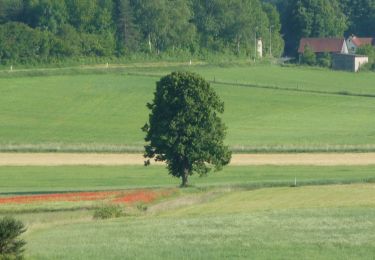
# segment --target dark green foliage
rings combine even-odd
[[[283,6],[283,32],[285,36],[287,53],[291,54],[295,54],[299,44],[300,39],[304,37],[343,37],[344,33],[347,28],[347,23],[346,18],[341,9],[338,0],[287,0]]]
[[[356,52],[356,54],[368,56],[369,60],[369,63],[365,65],[362,69],[368,69],[375,70],[375,47],[370,45],[365,45],[360,47],[359,47]]]
[[[171,57],[180,57],[185,60],[194,57],[209,57],[218,53],[235,54],[245,56],[254,56],[255,34],[265,40],[265,52],[269,52],[271,37],[274,56],[278,57],[282,54],[283,43],[280,33],[281,27],[277,11],[272,5],[262,5],[260,0],[209,0],[205,1],[191,0],[62,0],[0,0],[0,25],[12,22],[22,23],[35,35],[31,38],[39,37],[38,33],[43,32],[46,39],[42,46],[37,46],[18,58],[20,51],[12,50],[12,54],[3,55],[1,63],[35,63],[56,61],[71,57],[75,58],[91,56],[110,57],[116,56],[141,57],[161,57],[161,53]],[[23,48],[26,43],[17,41],[13,49]],[[49,50],[41,55],[32,53],[37,52],[42,48]],[[1,37],[0,42],[8,40]],[[273,26],[271,35],[269,28]],[[3,51],[8,53],[8,48]]]
[[[26,63],[31,60],[36,60],[41,61],[46,60],[49,55],[51,51],[50,46],[50,39],[51,35],[47,32],[43,32],[37,29],[33,29],[22,23],[11,22],[0,26],[0,63],[8,63],[12,62],[19,63]]]
[[[96,209],[93,216],[94,219],[103,219],[118,218],[122,216],[124,216],[124,214],[123,210],[121,206],[116,204],[105,204]]]
[[[267,39],[267,42],[265,42],[266,46],[266,49],[267,53],[272,53],[271,55],[274,57],[279,57],[283,54],[284,48],[284,41],[280,33],[281,31],[281,26],[280,17],[279,13],[274,5],[266,3],[263,4],[263,9],[264,11],[267,15],[269,21],[270,31],[270,37],[272,38]],[[269,43],[272,43],[271,48],[269,44]]]
[[[305,46],[304,52],[301,57],[301,63],[304,64],[312,66],[312,65],[316,65],[316,55],[313,51],[309,46]]]
[[[348,35],[353,34],[364,37],[375,37],[375,32],[373,28],[375,27],[375,1],[371,0],[340,0],[342,8],[343,8],[344,12],[348,18],[349,24],[348,22],[349,27],[347,33]]]
[[[317,60],[318,65],[323,67],[330,68],[332,64],[332,58],[330,54],[328,53],[325,53],[318,55]]]
[[[14,219],[10,217],[5,217],[0,220],[0,259],[20,259],[24,250],[23,248],[26,243],[24,240],[19,239],[19,236],[26,231],[23,223]]]
[[[115,24],[116,22],[117,51],[119,55],[123,55],[133,50],[138,50],[138,42],[140,37],[140,33],[135,23],[135,19],[133,14],[133,10],[130,4],[130,0],[115,0]]]
[[[188,177],[194,173],[205,175],[210,171],[213,166],[217,171],[230,162],[231,154],[227,146],[223,145],[226,132],[225,127],[218,115],[224,113],[224,104],[206,81],[201,77],[193,73],[183,72],[175,72],[162,78],[158,83],[153,102],[146,105],[151,111],[148,123],[142,128],[146,135],[145,141],[150,143],[145,148],[145,158],[154,158],[158,161],[165,161],[168,167],[169,173],[174,176],[182,179],[182,186],[185,187],[188,183]]]
[[[200,45],[211,50],[218,51],[228,48],[233,52],[239,54],[245,54],[249,56],[255,56],[254,52],[255,48],[255,37],[262,38],[264,42],[264,48],[267,53],[269,52],[270,34],[270,26],[273,26],[273,40],[274,56],[281,56],[283,45],[280,33],[281,27],[277,11],[272,5],[262,5],[260,1],[256,0],[209,0],[207,1],[193,0],[193,7],[194,17],[193,21],[199,33]]]

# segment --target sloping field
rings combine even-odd
[[[173,204],[173,200],[164,202],[165,209],[157,213],[147,214],[141,217],[131,217],[107,221],[92,221],[87,213],[65,213],[65,219],[54,217],[56,213],[34,214],[25,214],[21,217],[31,227],[26,236],[28,243],[26,256],[37,259],[80,259],[84,258],[97,259],[117,259],[121,258],[132,259],[213,259],[230,258],[285,259],[372,259],[375,252],[375,214],[374,205],[375,192],[374,185],[352,185],[348,186],[340,186],[264,189],[252,191],[217,191],[214,196],[208,193],[200,195],[202,200],[195,200],[194,205],[167,209],[167,203]]]
[[[140,129],[148,119],[145,104],[151,100],[157,78],[153,77],[128,75],[122,72],[112,74],[64,75],[60,76],[0,78],[0,151],[17,151],[126,152],[138,152],[142,150],[143,134]],[[228,127],[227,143],[236,151],[278,152],[333,151],[375,151],[375,98],[352,96],[337,94],[319,94],[315,93],[212,84],[226,104],[226,111],[223,118]],[[353,74],[295,68],[267,67],[195,67],[193,68],[212,81],[212,75],[220,75],[222,80],[235,83],[241,80],[262,84],[273,83],[279,79],[279,85],[289,87],[295,83],[287,83],[294,80],[308,89],[373,93],[372,80],[373,74]],[[150,73],[164,74],[153,68]],[[139,68],[139,72],[146,73]]]

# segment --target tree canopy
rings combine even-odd
[[[283,10],[283,32],[285,36],[287,52],[291,53],[295,53],[298,47],[299,40],[304,37],[343,37],[344,33],[347,28],[347,21],[346,17],[342,11],[339,2],[336,0],[288,0],[284,3]]]
[[[27,31],[32,37],[32,44],[39,42],[44,45],[32,45],[36,48],[25,53],[29,43],[25,38],[20,38],[11,45],[5,44],[0,45],[0,64],[51,62],[57,62],[67,59],[78,59],[86,57],[128,57],[159,57],[164,54],[169,57],[180,57],[187,58],[226,54],[251,58],[255,57],[256,38],[263,39],[263,53],[279,58],[284,52],[288,55],[295,55],[301,37],[343,37],[353,34],[363,37],[375,37],[375,1],[371,0],[197,0],[26,0],[0,0],[0,29],[3,33],[0,37],[0,42],[9,41],[6,37],[14,32]],[[44,41],[39,41],[40,33],[43,33]],[[42,49],[42,53],[34,54]]]
[[[149,122],[142,128],[146,135],[145,141],[149,143],[145,148],[145,158],[155,159],[157,161],[165,161],[170,174],[183,180],[181,186],[188,186],[188,177],[194,173],[205,175],[213,169],[219,170],[230,162],[231,154],[227,146],[224,145],[224,140],[226,133],[226,128],[219,117],[224,111],[224,104],[206,81],[201,77],[193,73],[185,72],[176,72],[164,77],[158,82],[153,102],[146,105],[150,110]],[[150,163],[149,159],[146,164]]]
[[[269,28],[273,25],[272,36],[272,48],[275,57],[282,55],[283,43],[280,33],[281,25],[277,14],[270,6],[264,7],[260,0],[144,0],[0,0],[0,28],[4,33],[0,38],[0,42],[6,41],[5,35],[10,34],[14,31],[27,31],[38,39],[41,32],[47,40],[43,48],[48,51],[41,54],[28,56],[20,52],[28,46],[28,40],[18,39],[10,50],[8,45],[0,46],[0,53],[13,53],[0,56],[0,63],[6,64],[13,63],[25,63],[44,62],[71,58],[91,56],[100,57],[114,57],[131,56],[135,54],[148,55],[158,55],[165,53],[175,56],[181,53],[189,57],[193,55],[203,56],[207,53],[230,53],[234,55],[251,56],[255,47],[255,35],[264,39],[265,53],[268,53],[270,39]]]

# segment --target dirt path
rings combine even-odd
[[[46,166],[79,165],[115,166],[124,165],[143,165],[144,158],[139,154],[90,154],[56,153],[0,153],[0,166]],[[324,166],[347,165],[375,165],[375,153],[331,153],[327,154],[234,154],[230,165],[315,165]]]

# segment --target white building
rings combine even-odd
[[[333,54],[332,67],[333,69],[338,70],[350,71],[354,72],[358,72],[362,66],[368,63],[369,61],[367,56],[358,55],[352,54],[341,54],[335,53],[337,54]]]
[[[374,45],[375,41],[374,42],[374,38],[363,38],[357,37],[354,35],[352,35],[346,40],[348,48],[349,53],[351,54],[355,54],[358,48],[365,45]]]

